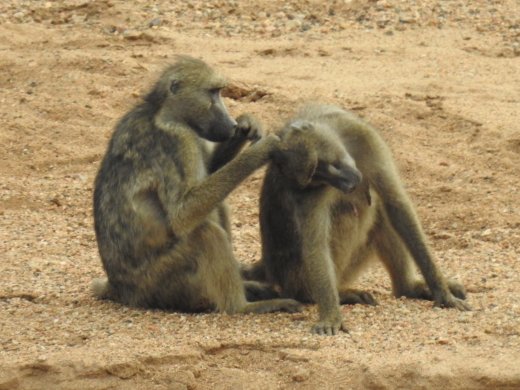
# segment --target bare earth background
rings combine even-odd
[[[255,389],[259,388],[358,389],[463,389],[520,388],[520,205],[520,3],[516,0],[421,0],[269,1],[148,1],[96,0],[38,1],[2,0],[0,12],[0,389]],[[342,105],[377,125],[390,145],[444,273],[465,283],[473,312],[433,309],[430,302],[393,299],[388,276],[378,266],[359,282],[380,301],[379,307],[345,306],[342,310],[351,333],[328,338],[309,334],[317,307],[308,305],[303,313],[236,316],[211,314],[195,315],[131,309],[93,299],[89,291],[90,280],[103,274],[94,237],[91,208],[92,183],[115,122],[138,101],[163,67],[181,52],[202,58],[234,81],[226,101],[234,115],[251,111],[272,131],[303,102],[311,99]],[[233,214],[234,245],[238,260],[249,263],[259,257],[258,194],[263,172],[259,171],[233,193],[229,201]]]

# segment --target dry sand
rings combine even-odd
[[[358,389],[520,389],[520,231],[519,189],[520,185],[520,3],[516,0],[422,0],[268,1],[182,1],[38,1],[4,0],[0,6],[0,328],[0,389],[255,389],[259,388]],[[377,266],[358,283],[381,302],[377,307],[347,306],[341,308],[351,333],[330,337],[310,335],[310,326],[316,318],[316,306],[307,306],[303,313],[236,316],[213,314],[196,315],[139,310],[94,300],[89,291],[90,280],[103,274],[94,237],[91,206],[93,180],[115,122],[138,101],[162,68],[180,53],[201,57],[233,80],[245,92],[226,100],[234,115],[249,111],[258,116],[269,130],[277,127],[303,102],[311,99],[342,105],[377,125],[392,149],[443,273],[466,284],[473,312],[433,309],[431,302],[392,298],[389,277]],[[258,192],[263,174],[260,170],[236,190],[228,200],[233,212],[234,247],[239,261],[250,262],[259,257]]]

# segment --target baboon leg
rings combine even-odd
[[[390,201],[385,203],[385,209],[393,229],[399,233],[399,242],[405,244],[414,260],[421,272],[432,294],[433,300],[436,306],[443,307],[453,307],[463,311],[471,310],[470,306],[465,302],[452,294],[449,284],[432,258],[427,247],[419,222],[407,197],[403,192],[400,196],[401,201]]]
[[[267,277],[264,263],[260,261],[253,264],[241,265],[241,271],[242,277],[246,280],[256,281],[263,282],[267,281]]]
[[[399,297],[403,296],[408,298],[421,299],[433,301],[434,298],[426,282],[418,279],[411,257],[394,229],[386,224],[384,224],[383,231],[377,234],[375,242],[379,257],[384,264],[391,277],[394,296]],[[451,280],[447,280],[447,284],[449,289],[454,296],[460,299],[465,299],[466,296],[464,287],[460,284]]]
[[[267,283],[249,280],[244,281],[244,286],[246,294],[247,301],[253,302],[268,299],[280,298],[280,294],[269,284]]]
[[[301,303],[291,299],[271,299],[254,302],[248,302],[246,298],[244,283],[241,277],[239,266],[233,255],[231,245],[227,239],[227,234],[219,225],[212,223],[207,223],[202,227],[204,240],[200,243],[204,248],[199,252],[203,254],[199,261],[199,268],[197,272],[197,278],[200,289],[209,300],[214,303],[217,311],[231,314],[238,313],[266,313],[276,311],[296,312],[301,310]]]
[[[399,236],[392,227],[388,225],[388,221],[384,221],[380,230],[376,233],[374,242],[379,258],[383,263],[391,278],[394,297],[399,297],[404,296],[409,298],[424,299],[432,300],[432,296],[424,281],[419,280],[416,274],[411,258]]]
[[[377,301],[369,292],[361,290],[353,289],[347,288],[349,289],[341,289],[339,292],[339,296],[340,304],[344,305],[345,304],[358,304],[377,305]]]

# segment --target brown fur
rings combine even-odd
[[[93,281],[93,291],[98,297],[111,299],[127,305],[189,311],[214,310],[230,313],[263,312],[278,310],[296,311],[300,305],[292,299],[280,299],[250,303],[246,300],[243,282],[231,247],[228,214],[223,201],[248,176],[267,162],[279,139],[271,135],[260,140],[237,156],[247,139],[258,139],[262,135],[258,123],[245,114],[236,120],[230,117],[220,97],[220,90],[226,85],[225,80],[202,61],[188,57],[180,57],[175,64],[167,68],[144,101],[124,116],[116,127],[95,181],[94,200],[95,227],[100,256],[108,279]],[[207,140],[219,142],[212,152]],[[259,287],[259,283],[247,282],[246,286]]]
[[[464,300],[466,295],[461,284],[446,280],[433,260],[418,218],[400,180],[389,149],[373,127],[348,112],[333,106],[309,105],[281,131],[282,146],[268,168],[262,190],[260,212],[262,243],[262,261],[244,271],[245,278],[270,281],[280,288],[283,296],[297,299],[303,302],[316,302],[319,307],[319,321],[313,328],[314,333],[335,334],[344,327],[339,307],[340,303],[357,303],[376,304],[375,300],[370,293],[352,289],[352,284],[372,257],[378,257],[390,274],[394,295],[434,300],[436,306],[470,310]],[[414,262],[424,276],[426,283],[417,279]]]

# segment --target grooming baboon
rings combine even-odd
[[[373,254],[383,262],[391,277],[394,295],[433,300],[436,306],[469,310],[469,306],[460,299],[465,299],[464,288],[459,284],[445,279],[433,260],[416,214],[400,180],[389,149],[373,127],[348,112],[334,106],[310,105],[280,131],[282,145],[269,165],[261,193],[260,216],[262,244],[262,260],[243,272],[247,279],[270,281],[281,289],[283,297],[290,297],[305,302],[316,302],[319,307],[319,321],[312,330],[320,334],[335,334],[344,328],[338,304],[353,303],[376,304],[370,293],[349,288]],[[416,278],[413,260],[426,280],[426,284]]]
[[[267,312],[278,310],[295,311],[301,306],[293,299],[278,299],[251,303],[247,301],[238,265],[232,253],[228,217],[223,201],[245,178],[268,161],[272,152],[280,142],[274,134],[263,138],[235,157],[248,139],[257,139],[261,136],[259,126],[250,116],[244,115],[235,120],[229,115],[219,94],[226,81],[202,61],[188,57],[179,57],[175,64],[167,68],[146,98],[120,120],[112,137],[95,181],[94,200],[94,221],[100,256],[108,279],[96,279],[93,284],[94,293],[99,297],[111,299],[127,305],[187,311],[215,310],[228,313]],[[211,153],[206,140],[220,142]],[[252,289],[259,288],[257,282],[246,282]]]

